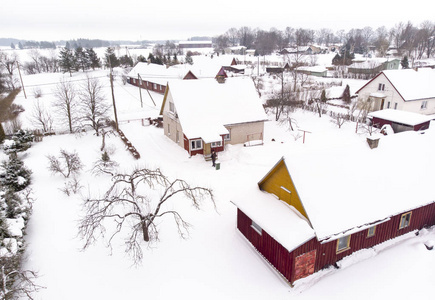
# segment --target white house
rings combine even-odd
[[[175,81],[169,81],[167,90],[164,97],[160,113],[163,117],[164,134],[192,155],[202,154],[207,158],[212,150],[223,151],[226,144],[236,144],[263,140],[264,123],[267,117],[251,78],[236,77],[227,79],[221,84],[215,79],[206,79]]]
[[[373,111],[385,109],[394,109],[429,115],[435,114],[435,70],[431,69],[420,69],[417,71],[410,68],[405,70],[387,70],[381,72],[356,92],[359,99],[373,101]]]

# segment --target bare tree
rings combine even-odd
[[[83,165],[77,153],[75,152],[70,153],[62,149],[58,158],[52,155],[48,155],[47,157],[49,161],[49,169],[53,174],[58,173],[62,174],[66,179],[72,174],[78,174],[83,167]]]
[[[106,102],[103,93],[103,86],[97,78],[88,77],[87,79],[81,87],[81,92],[80,90],[79,96],[81,100],[81,113],[84,126],[89,126],[95,130],[97,136],[99,135],[99,131],[102,126],[102,122],[107,116],[110,106]]]
[[[54,106],[57,111],[66,121],[68,125],[70,133],[73,133],[74,129],[74,125],[77,121],[77,115],[78,104],[76,96],[76,92],[73,84],[69,81],[61,80],[57,85],[54,92],[56,99]]]
[[[47,111],[45,107],[40,100],[41,99],[37,99],[34,103],[33,109],[32,113],[30,117],[31,121],[38,127],[42,129],[44,133],[52,132],[53,128],[53,119],[51,114]]]
[[[139,263],[143,256],[141,245],[141,241],[150,242],[157,242],[159,238],[158,221],[166,216],[173,216],[180,237],[186,238],[189,233],[190,224],[183,219],[179,212],[170,207],[166,206],[167,202],[173,202],[179,199],[186,199],[190,201],[194,208],[199,209],[204,199],[209,199],[214,203],[214,197],[211,189],[196,186],[192,186],[182,179],[169,180],[160,170],[136,169],[130,174],[119,174],[112,177],[113,183],[102,198],[95,199],[87,198],[84,204],[86,213],[79,226],[79,233],[83,239],[85,249],[95,242],[98,236],[109,236],[107,247],[112,249],[112,239],[130,224],[125,242],[126,250],[135,263]],[[111,229],[106,233],[106,227],[110,224],[116,225]]]
[[[0,256],[0,298],[5,300],[10,299],[18,299],[21,297],[27,297],[27,299],[33,299],[32,294],[42,288],[44,288],[40,286],[35,284],[34,281],[38,275],[36,272],[29,270],[20,270],[20,259],[19,255],[15,255],[11,256]]]

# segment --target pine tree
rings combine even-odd
[[[114,50],[114,48],[110,47],[109,46],[106,50],[105,55],[105,66],[109,68],[112,68],[119,67],[120,63],[118,58],[116,56]]]
[[[350,89],[349,85],[346,85],[345,89],[342,96],[343,101],[347,103],[350,103],[351,101]]]
[[[72,77],[72,73],[76,68],[76,63],[73,51],[65,47],[60,50],[59,65],[63,73],[67,73],[68,72],[70,73],[70,77]]]
[[[97,55],[93,48],[87,48],[86,51],[88,58],[89,58],[90,66],[94,71],[95,69],[96,68],[101,68],[101,63],[100,59]]]
[[[188,51],[185,57],[185,62],[191,65],[193,64],[193,62],[192,55],[190,51]]]
[[[74,57],[76,62],[76,66],[75,68],[77,72],[81,68],[83,72],[88,69],[89,69],[90,65],[90,61],[88,57],[87,52],[84,51],[82,47],[77,47],[75,50]]]
[[[23,162],[18,157],[14,156],[10,156],[8,161],[3,161],[1,165],[0,184],[6,188],[6,189],[11,191],[16,192],[23,190],[30,185],[31,181],[31,171],[25,167]]]
[[[323,88],[320,99],[322,101],[320,102],[326,103],[327,99],[326,94],[326,92]]]
[[[403,69],[408,69],[409,67],[409,63],[407,55],[406,57],[405,55],[401,61],[401,65]]]
[[[6,145],[4,145],[3,149],[5,153],[9,154],[13,154],[19,152],[23,152],[27,150],[27,149],[31,147],[31,143],[33,140],[33,135],[31,132],[20,129],[12,136],[12,142]]]

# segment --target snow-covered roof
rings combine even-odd
[[[182,79],[186,74],[190,70],[171,67],[167,67],[163,65],[149,63],[143,62],[139,62],[128,74],[127,76],[133,78],[138,78],[138,73],[142,79],[142,80],[151,82],[156,83],[162,85],[166,85],[167,81],[173,79]]]
[[[223,83],[219,83],[214,79],[201,79],[195,80],[173,81],[168,82],[169,90],[184,133],[189,138],[201,138],[213,141],[221,140],[219,135],[228,133],[224,126],[227,125],[267,120],[267,116],[251,79],[246,77],[230,78]]]
[[[405,101],[408,101],[422,99],[435,98],[435,70],[431,69],[420,69],[416,71],[412,69],[406,69],[404,70],[387,70],[382,72],[394,86],[397,90],[402,96]]]
[[[430,121],[432,117],[416,113],[405,111],[390,109],[385,109],[383,110],[376,111],[368,114],[369,117],[374,117],[379,118],[390,121],[407,125],[413,126],[424,123]]]
[[[298,67],[297,70],[313,72],[325,72],[328,70],[323,66],[300,66],[302,67]]]
[[[305,210],[319,240],[334,239],[344,232],[354,231],[367,225],[430,203],[435,202],[435,191],[432,186],[435,179],[433,171],[435,167],[435,157],[432,152],[435,147],[435,130],[429,130],[424,134],[413,132],[404,132],[399,134],[381,137],[378,148],[372,150],[366,145],[358,144],[351,147],[338,147],[334,149],[323,150],[318,153],[305,153],[301,155],[293,155],[285,158],[285,163],[292,178]]]
[[[259,190],[258,186],[246,187],[243,195],[233,198],[232,202],[273,238],[289,251],[292,251],[300,245],[316,236],[313,229],[310,226],[307,220],[292,207],[286,203],[265,192]]]

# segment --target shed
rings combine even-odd
[[[429,128],[432,117],[416,113],[410,112],[391,109],[385,109],[369,113],[368,116],[372,123],[374,127],[380,128],[386,124],[390,125],[393,129],[395,133],[413,130],[413,131],[424,130]]]

